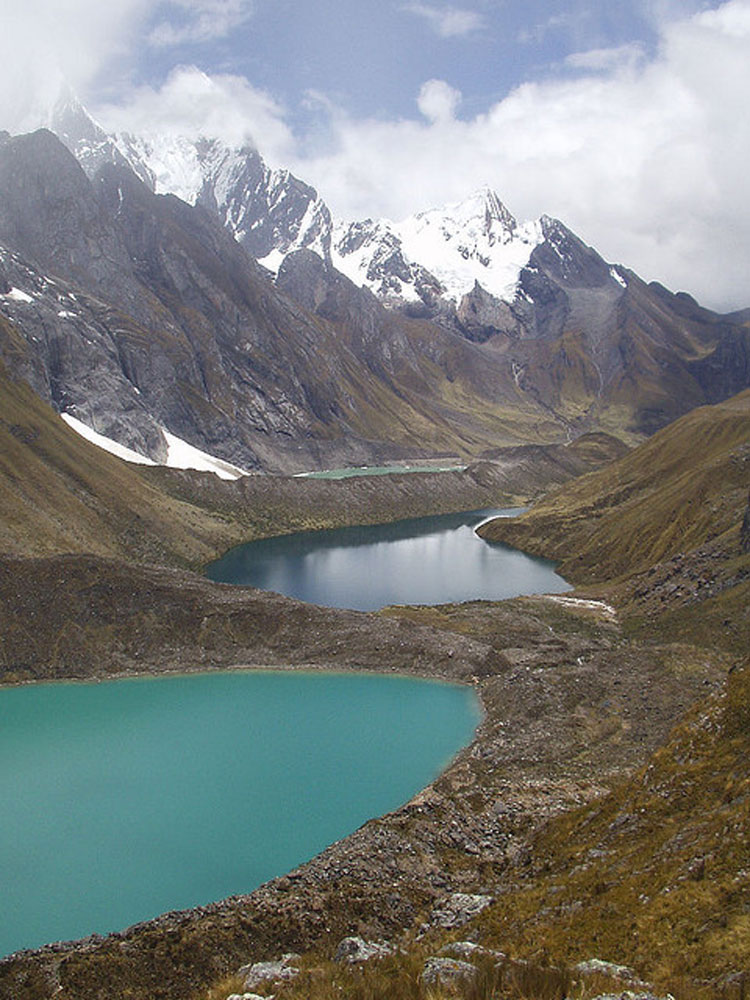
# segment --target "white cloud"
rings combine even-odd
[[[445,38],[465,36],[475,31],[482,26],[483,20],[480,14],[475,11],[447,6],[434,6],[418,2],[405,5],[402,9],[406,12],[421,16],[440,37]]]
[[[456,110],[461,100],[461,93],[442,80],[432,79],[422,85],[417,101],[420,112],[431,122],[435,123],[448,121],[454,118]]]
[[[528,218],[545,212],[559,217],[607,256],[671,287],[689,290],[709,306],[731,308],[750,305],[750,200],[747,196],[747,164],[750,160],[750,0],[727,0],[720,8],[664,24],[657,54],[651,58],[618,50],[580,56],[576,74],[521,86],[484,113],[465,121],[454,116],[460,95],[445,81],[431,81],[422,88],[417,105],[427,120],[353,120],[340,111],[331,118],[335,147],[326,154],[289,163],[303,177],[317,186],[336,212],[352,217],[380,214],[397,218],[422,208],[463,197],[470,189],[489,182],[517,215]]]
[[[82,91],[105,64],[113,64],[128,51],[133,42],[135,29],[147,11],[151,0],[119,0],[115,3],[106,3],[100,0],[33,0],[27,3],[4,3],[0,36],[0,128],[17,131],[37,126],[57,96],[64,79],[77,91]]]
[[[571,12],[552,15],[543,21],[526,26],[519,32],[518,41],[522,43],[538,43],[551,33],[569,29],[581,17]]]
[[[162,11],[162,15],[149,34],[148,42],[157,47],[167,47],[191,43],[202,43],[225,37],[234,29],[249,18],[253,12],[252,3],[247,0],[170,0]]]
[[[267,93],[251,86],[245,78],[226,74],[209,76],[193,66],[175,68],[160,88],[141,87],[131,91],[119,105],[100,106],[93,109],[97,118],[108,131],[130,131],[151,136],[158,134],[174,134],[194,138],[202,135],[221,138],[230,145],[252,144],[262,150],[265,157],[272,163],[283,162],[293,154],[293,135],[284,120],[284,109]]]
[[[591,72],[603,72],[610,73],[626,69],[634,69],[637,65],[645,60],[645,53],[641,44],[633,43],[613,48],[597,49],[573,53],[565,59],[565,64],[569,69]]]
[[[107,81],[119,88],[119,77],[131,64],[134,51],[145,44],[162,47],[186,43],[206,43],[226,36],[253,13],[253,0],[115,0],[31,0],[27,3],[12,3],[8,1],[3,6],[0,34],[0,129],[18,132],[37,127],[45,120],[64,83],[83,98],[94,81],[106,71]]]

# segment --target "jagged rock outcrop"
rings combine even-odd
[[[81,170],[48,131],[0,142],[0,309],[26,342],[0,340],[0,355],[45,398],[107,436],[160,462],[166,457],[165,430],[246,470],[294,471],[451,451],[471,456],[498,444],[569,439],[596,427],[634,440],[651,433],[692,407],[724,398],[750,384],[750,318],[745,314],[721,317],[605,261],[558,220],[518,222],[490,188],[457,203],[395,224],[383,220],[338,224],[314,189],[287,171],[271,171],[255,148],[230,148],[215,139],[107,135],[68,94],[51,122],[86,170]]]

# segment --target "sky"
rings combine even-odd
[[[626,264],[647,279],[693,293],[703,304],[722,311],[750,306],[750,0],[457,0],[456,4],[425,0],[110,0],[0,0],[0,127],[15,133],[39,126],[65,80],[106,129],[219,136],[232,144],[253,143],[272,166],[284,166],[316,187],[337,216],[396,218],[463,198],[482,185],[491,185],[518,219],[557,216],[610,261]]]

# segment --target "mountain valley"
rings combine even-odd
[[[15,1000],[224,1000],[250,991],[285,999],[461,997],[547,1000],[608,995],[686,1000],[743,1000],[749,976],[750,795],[750,310],[722,316],[602,258],[557,219],[518,222],[491,189],[400,222],[336,220],[315,190],[286,171],[270,170],[256,149],[227,147],[218,140],[107,134],[69,97],[37,133],[0,139],[0,681],[4,685],[241,668],[392,671],[474,685],[485,713],[472,741],[430,786],[395,812],[371,821],[294,871],[253,891],[111,933],[0,958],[0,997]],[[360,612],[317,607],[261,590],[216,584],[199,574],[206,563],[239,542],[298,531],[389,522],[432,514],[531,504],[527,513],[482,524],[481,537],[557,560],[572,593]],[[298,477],[299,471],[445,457],[463,469],[330,480]],[[169,465],[170,435],[239,468],[235,480]],[[126,463],[76,434],[63,414],[156,463]],[[341,939],[353,936],[389,949],[358,965],[334,960]],[[252,984],[251,965],[291,961],[297,972]],[[459,976],[430,983],[426,969],[458,961]]]
[[[595,548],[611,559],[570,564],[572,581],[587,581],[571,595],[386,610],[377,615],[315,608],[267,593],[211,584],[190,573],[79,554],[2,561],[6,681],[224,667],[239,663],[382,669],[472,681],[487,713],[473,742],[432,786],[405,807],[364,827],[300,869],[248,895],[160,918],[114,935],[18,954],[0,962],[0,995],[17,998],[124,996],[144,998],[236,993],[238,966],[293,950],[304,952],[299,982],[273,986],[285,996],[360,988],[331,957],[344,935],[401,942],[402,957],[358,972],[379,996],[400,988],[413,997],[422,965],[457,937],[430,915],[448,900],[477,896],[490,904],[457,933],[510,957],[503,976],[570,977],[561,970],[590,957],[630,963],[655,989],[739,997],[748,957],[741,929],[747,865],[746,715],[748,549],[742,527],[748,516],[748,394],[692,412],[622,458],[558,489],[536,510],[503,528],[520,539],[544,519],[544,534],[562,555],[581,546],[571,524],[596,519]],[[220,482],[213,475],[146,468],[137,474],[177,484],[184,503],[203,494],[217,512],[244,482]],[[251,477],[275,490],[293,484],[307,512],[308,487],[345,499],[378,493],[382,483],[371,479],[328,482]],[[646,499],[684,489],[682,455],[698,443],[701,456],[691,464],[700,502],[687,497],[677,537],[672,517],[651,509]],[[395,477],[394,503],[426,493],[465,474]],[[687,906],[713,927],[709,939],[691,934]],[[627,563],[619,556],[622,530],[641,541]],[[525,979],[509,991],[522,996]],[[638,936],[629,933],[637,910]]]

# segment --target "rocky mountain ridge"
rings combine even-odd
[[[218,138],[155,134],[106,133],[70,93],[60,100],[50,116],[49,127],[60,137],[92,178],[104,162],[129,165],[154,193],[171,194],[212,211],[240,243],[275,275],[288,254],[302,248],[314,251],[328,268],[334,267],[360,287],[370,289],[386,306],[417,316],[435,318],[473,339],[483,339],[523,323],[524,307],[534,303],[535,282],[523,280],[525,270],[536,271],[530,260],[533,250],[545,243],[565,262],[566,248],[557,236],[561,224],[547,217],[519,223],[489,186],[475,192],[459,203],[424,211],[397,223],[386,219],[350,221],[336,219],[314,189],[285,170],[269,170],[258,151],[248,146],[231,148]],[[625,275],[612,269],[609,280],[626,288]]]
[[[499,335],[501,340],[554,339],[564,325],[577,325],[596,341],[606,337],[607,328],[618,322],[618,308],[636,274],[624,266],[608,264],[560,221],[544,214],[535,220],[518,222],[489,185],[471,194],[461,202],[423,211],[398,223],[385,219],[349,221],[335,218],[316,190],[286,170],[269,170],[256,148],[230,147],[217,138],[188,139],[183,136],[136,136],[125,133],[108,136],[72,95],[66,95],[51,115],[50,124],[91,175],[104,160],[125,161],[157,193],[170,193],[211,210],[252,255],[277,275],[287,255],[301,249],[313,250],[324,263],[375,294],[384,305],[409,315],[432,319],[473,340],[484,341]],[[652,283],[656,295],[664,290]],[[744,387],[736,383],[729,394]],[[685,294],[683,306],[693,301]]]
[[[240,467],[301,470],[468,448],[480,450],[495,441],[500,417],[506,414],[511,378],[503,361],[488,364],[472,345],[446,334],[431,337],[431,357],[427,358],[414,346],[394,359],[387,337],[409,344],[409,332],[397,326],[387,333],[388,315],[372,298],[370,320],[379,333],[377,355],[364,356],[326,319],[308,312],[271,283],[267,274],[211,215],[172,196],[156,196],[126,167],[104,162],[91,181],[61,143],[47,131],[0,142],[0,281],[0,308],[14,331],[0,347],[11,371],[24,378],[61,412],[67,411],[105,435],[158,460],[164,447],[162,428]],[[516,426],[540,422],[539,405],[519,399],[513,409]],[[474,409],[449,398],[458,388]],[[457,360],[459,373],[449,379],[444,366]],[[547,434],[556,436],[552,419]]]
[[[297,471],[450,452],[469,459],[499,445],[567,441],[586,431],[602,429],[634,442],[693,407],[723,399],[750,384],[750,320],[747,314],[722,317],[604,260],[556,219],[520,225],[489,189],[448,211],[427,212],[397,227],[380,223],[336,224],[315,190],[285,171],[270,171],[255,149],[232,150],[213,139],[148,142],[142,137],[108,136],[79,105],[69,102],[57,111],[55,127],[85,169],[48,133],[0,140],[0,310],[16,333],[0,350],[9,368],[61,411],[153,460],[164,461],[167,433],[246,470]],[[490,291],[480,281],[487,273],[502,283]],[[156,191],[171,188],[196,204]]]

